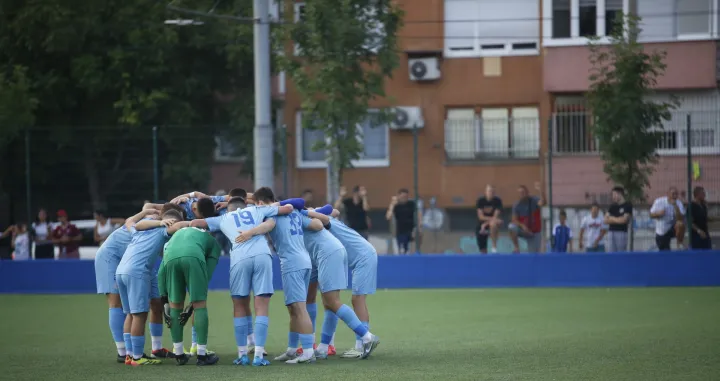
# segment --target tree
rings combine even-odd
[[[385,79],[390,77],[399,63],[397,41],[397,33],[402,24],[403,11],[391,0],[313,0],[305,3],[299,22],[287,22],[276,34],[276,40],[281,49],[288,46],[287,41],[294,43],[279,60],[280,67],[287,71],[302,99],[303,128],[324,130],[326,139],[314,146],[313,150],[324,150],[329,153],[336,190],[342,178],[342,169],[350,167],[352,161],[358,158],[363,149],[358,137],[357,124],[369,118],[368,105],[371,100],[385,96],[384,87]],[[377,124],[387,120],[390,116],[386,110],[372,115]]]
[[[252,26],[229,20],[204,19],[205,24],[188,27],[167,26],[164,20],[179,17],[167,11],[164,2],[140,0],[112,0],[79,4],[72,0],[25,1],[0,0],[0,64],[0,73],[10,73],[14,67],[25,76],[28,90],[36,100],[37,107],[33,111],[32,148],[33,182],[35,189],[91,200],[90,205],[77,205],[82,209],[107,207],[109,199],[131,202],[152,197],[152,127],[158,125],[161,157],[163,193],[181,189],[204,188],[209,178],[209,167],[215,145],[214,135],[228,130],[251,135],[252,125],[240,122],[251,118],[253,110],[244,106],[252,96]],[[249,0],[220,2],[215,12],[250,16],[252,11]],[[193,9],[210,9],[215,0],[192,1]],[[15,138],[17,132],[3,128],[0,132],[0,142]],[[0,111],[14,107],[0,92]],[[133,180],[131,188],[126,185],[128,180]]]
[[[645,201],[645,189],[649,184],[649,177],[655,170],[654,166],[657,162],[656,150],[661,139],[663,122],[671,120],[671,110],[677,107],[677,100],[673,99],[669,102],[657,102],[650,100],[648,96],[654,93],[654,88],[657,84],[657,79],[663,75],[666,67],[664,61],[667,54],[663,51],[646,51],[645,46],[638,42],[640,18],[634,15],[618,17],[608,46],[598,44],[596,39],[590,42],[590,61],[592,65],[590,77],[591,85],[587,95],[588,103],[594,115],[592,130],[593,136],[598,139],[600,155],[604,163],[603,168],[609,180],[624,187],[629,201],[635,203]],[[631,249],[633,240],[629,239]]]

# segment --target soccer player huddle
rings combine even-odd
[[[271,244],[280,259],[284,296],[290,319],[287,350],[274,359],[290,364],[311,363],[335,354],[334,338],[339,319],[357,335],[355,347],[341,354],[345,358],[367,358],[379,344],[379,339],[369,331],[369,314],[365,296],[375,293],[377,273],[377,252],[367,240],[338,220],[339,212],[328,205],[318,209],[306,208],[302,198],[277,201],[271,188],[263,187],[251,194],[241,189],[234,189],[226,196],[209,197],[199,192],[181,195],[165,204],[145,204],[141,212],[127,219],[123,227],[113,232],[98,250],[95,260],[97,292],[108,296],[110,329],[117,348],[117,361],[132,366],[161,364],[161,358],[174,358],[179,365],[185,365],[195,355],[197,365],[215,365],[220,358],[207,348],[209,322],[207,306],[208,285],[221,255],[221,247],[210,233],[221,232],[232,244],[230,255],[230,295],[233,303],[234,331],[238,354],[235,365],[270,366],[265,349],[269,326],[269,303],[274,292]],[[316,300],[318,288],[325,311],[319,345],[315,342]],[[340,291],[348,287],[348,267],[352,272],[352,309],[341,301]],[[188,321],[192,321],[192,343],[190,351],[185,350],[182,331]],[[163,320],[170,330],[173,343],[173,351],[162,348]],[[145,324],[150,326],[152,349],[149,356],[145,354]],[[163,260],[156,270],[159,255]],[[254,304],[254,322],[250,303]],[[186,294],[190,303],[185,307]]]

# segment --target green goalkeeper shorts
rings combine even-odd
[[[190,297],[190,302],[207,301],[208,285],[209,281],[207,277],[206,262],[193,257],[180,257],[169,261],[165,264],[166,278],[166,284],[168,295],[168,300],[173,303],[183,303],[185,299],[186,289]]]

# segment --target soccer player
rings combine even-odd
[[[297,358],[298,343],[302,343],[302,348],[308,348],[298,362],[311,362],[316,360],[313,351],[314,336],[312,323],[306,307],[306,302],[312,266],[311,260],[304,243],[303,236],[303,230],[311,230],[318,231],[323,229],[322,223],[318,220],[311,220],[295,209],[289,215],[274,217],[276,225],[269,233],[274,244],[280,260],[285,303],[290,315],[290,326],[287,352],[275,358],[276,361],[288,361]],[[254,195],[255,201],[260,205],[269,205],[275,201],[274,195],[269,188],[261,188]],[[242,243],[256,236],[264,233],[263,225],[241,233],[235,240],[236,243]],[[304,200],[296,199],[300,202],[300,206],[304,205]],[[293,202],[287,200],[280,204]]]
[[[210,199],[215,204],[229,200],[229,196],[209,196],[201,192],[196,191],[178,196],[171,200],[170,203],[179,205],[184,208],[186,220],[191,220],[196,219],[196,214],[198,211],[198,201],[202,199]],[[197,217],[201,219],[203,217]]]
[[[217,265],[221,252],[219,245],[213,237],[205,231],[197,228],[183,228],[173,235],[166,246],[158,277],[159,288],[161,296],[167,296],[171,309],[170,313],[171,319],[169,324],[174,345],[174,352],[177,363],[182,366],[187,363],[190,356],[184,353],[183,344],[183,328],[185,321],[181,320],[187,288],[193,310],[194,322],[193,327],[197,332],[197,365],[202,366],[216,364],[220,358],[213,353],[207,351],[208,330],[209,324],[207,305],[208,284]]]
[[[180,228],[189,224],[185,222],[179,223],[183,216],[176,210],[170,209],[161,215],[164,220],[156,220],[144,219],[131,227],[132,239],[116,270],[116,279],[124,313],[133,315],[126,322],[126,328],[130,330],[132,346],[132,358],[128,364],[135,366],[160,364],[160,361],[146,356],[143,352],[145,341],[145,325],[150,307],[150,299],[159,297],[159,291],[152,287],[153,270],[155,262],[169,236]]]
[[[265,238],[260,235],[240,244],[234,244],[231,253],[230,289],[233,302],[235,335],[238,352],[238,358],[232,362],[236,365],[251,365],[247,355],[248,317],[251,316],[249,295],[252,291],[255,296],[254,302],[256,315],[255,324],[256,345],[253,366],[264,366],[269,364],[264,358],[264,351],[269,323],[268,312],[269,301],[274,291],[272,283],[272,259],[269,247]],[[240,197],[231,198],[228,204],[228,213],[222,216],[192,221],[191,226],[205,228],[213,232],[220,231],[233,243],[238,234],[238,230],[249,230],[263,223],[274,228],[274,220],[263,222],[266,218],[292,212],[293,207],[289,205],[281,207],[273,206],[247,206],[245,200]]]
[[[313,267],[311,278],[311,285],[316,282],[320,290],[323,303],[325,310],[336,314],[362,341],[362,353],[360,358],[366,359],[373,352],[380,342],[378,337],[372,334],[365,325],[363,325],[354,311],[340,300],[340,290],[347,288],[347,273],[348,261],[346,251],[341,242],[327,230],[333,229],[329,221],[325,229],[315,232],[307,232],[304,236],[305,245],[311,256]],[[322,335],[320,344],[315,352],[316,357],[327,358],[328,354],[328,348],[332,340],[332,335]],[[323,332],[335,332],[336,326],[323,327]],[[332,324],[334,319],[328,319],[325,323]],[[310,213],[304,210],[302,213],[306,215]],[[311,294],[314,287],[309,287]],[[307,295],[309,301],[311,295]],[[337,325],[337,319],[333,323]]]
[[[321,208],[309,212],[309,216],[319,219],[328,229],[331,234],[340,241],[345,248],[347,253],[349,267],[352,272],[352,301],[353,309],[363,325],[369,329],[369,313],[367,305],[367,295],[374,294],[377,286],[377,253],[374,247],[358,233],[337,219],[340,213],[337,209],[333,209],[331,205],[327,205]],[[336,326],[338,317],[330,311],[326,311],[323,326],[322,337],[334,337],[335,331],[325,332],[325,329]],[[362,337],[356,335],[355,347],[343,353],[341,357],[346,358],[360,358],[363,354],[363,344]],[[325,216],[330,213],[332,217]]]
[[[131,234],[127,227],[123,226],[110,234],[97,251],[94,262],[96,278],[97,294],[105,294],[109,307],[109,324],[111,333],[116,345],[118,363],[125,363],[127,351],[133,348],[127,348],[123,335],[123,328],[126,317],[122,309],[122,305],[115,280],[115,272],[131,239]],[[152,204],[146,204],[141,212],[127,219],[126,224],[131,226],[148,216],[160,213]]]

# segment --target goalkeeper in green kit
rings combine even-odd
[[[166,304],[165,320],[171,331],[171,335],[174,345],[174,353],[178,365],[185,365],[191,357],[183,351],[183,327],[194,311],[194,326],[197,333],[198,350],[197,355],[197,365],[201,366],[217,364],[219,357],[207,350],[207,345],[209,322],[206,302],[208,293],[208,284],[216,267],[222,250],[214,237],[204,230],[192,227],[188,227],[177,231],[166,245],[158,276],[159,289],[161,296],[169,302],[169,312]],[[186,292],[190,295],[190,304],[187,309],[183,311]]]

